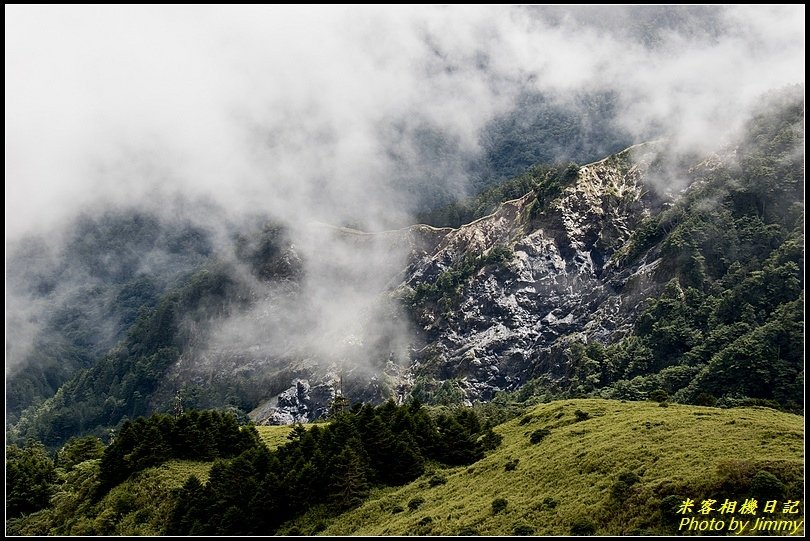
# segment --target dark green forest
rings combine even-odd
[[[110,211],[98,217],[82,216],[76,220],[55,257],[49,245],[56,239],[26,238],[9,251],[6,276],[9,286],[22,293],[22,299],[8,301],[29,304],[45,303],[51,308],[44,313],[29,353],[22,359],[17,359],[25,368],[11,373],[6,382],[7,419],[13,423],[23,410],[50,397],[79,370],[91,367],[122,339],[144,314],[151,312],[168,292],[182,286],[197,269],[211,258],[213,250],[210,233],[187,222],[168,222],[141,211]],[[16,344],[17,336],[9,336],[9,346]]]
[[[215,461],[205,484],[192,475],[173,497],[174,506],[164,527],[164,534],[193,535],[230,535],[269,534],[315,507],[327,516],[336,515],[361,503],[373,488],[406,484],[422,475],[429,464],[456,466],[474,463],[499,444],[501,437],[471,409],[460,409],[430,412],[416,400],[399,407],[391,401],[377,407],[358,403],[347,409],[339,398],[335,402],[329,423],[305,429],[299,425],[288,436],[289,442],[272,452],[261,442],[253,425],[240,425],[233,414],[214,411],[194,411],[176,416],[156,415],[125,422],[106,449],[94,437],[76,438],[64,445],[53,460],[41,444],[31,442],[22,449],[13,445],[7,449],[7,486],[9,519],[50,507],[53,495],[59,490],[56,473],[57,466],[68,472],[80,462],[101,458],[98,472],[80,482],[89,501],[98,502],[109,490],[140,471],[173,459]]]
[[[336,414],[328,425],[296,430],[290,435],[291,442],[275,451],[259,446],[241,455],[231,462],[215,464],[205,485],[195,478],[190,478],[179,494],[167,533],[185,535],[244,535],[269,533],[315,506],[324,506],[324,512],[336,514],[360,504],[373,487],[402,485],[424,474],[426,462],[433,461],[447,465],[470,464],[483,457],[483,451],[496,447],[499,440],[489,427],[485,428],[473,411],[461,409],[451,414],[442,414],[434,418],[416,401],[402,407],[390,402],[378,407],[357,404],[351,410]]]
[[[146,418],[140,417],[133,421],[125,421],[120,431],[105,450],[100,464],[99,495],[103,493],[135,473],[149,467],[157,465],[174,458],[192,460],[211,460],[236,456],[260,444],[258,435],[252,427],[240,427],[234,414],[205,410],[191,412],[175,417],[159,414]]]

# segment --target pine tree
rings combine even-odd
[[[340,510],[348,509],[358,504],[367,496],[369,487],[367,475],[368,467],[361,459],[359,454],[347,445],[335,459],[331,478],[328,489],[329,497],[333,506]]]

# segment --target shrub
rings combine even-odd
[[[430,517],[423,517],[418,523],[419,526],[426,526],[432,522],[432,518]]]
[[[613,485],[611,489],[611,496],[618,501],[624,501],[629,495],[630,490],[631,486],[626,483],[621,481],[616,481]]]
[[[669,407],[669,403],[665,401],[659,403],[659,407]]]
[[[596,527],[594,523],[589,519],[583,517],[578,519],[571,525],[570,532],[573,535],[593,535],[596,531]]]
[[[698,395],[695,400],[696,405],[712,407],[716,406],[718,400],[714,396],[708,393],[704,392]]]
[[[480,533],[477,529],[470,526],[467,526],[460,529],[457,534],[459,536],[476,536],[480,535]]]
[[[429,486],[433,487],[445,484],[447,483],[447,479],[443,476],[436,474],[431,477],[428,482]]]
[[[396,505],[392,508],[391,513],[392,514],[396,514],[404,512],[404,508],[403,507],[399,505]]]
[[[482,448],[486,451],[494,449],[498,447],[503,440],[503,436],[494,432],[490,427],[480,439],[481,444]]]
[[[679,517],[677,511],[681,504],[685,498],[679,495],[670,495],[663,498],[659,506],[660,509],[664,518],[670,521],[674,520]]]
[[[526,415],[528,416],[524,416],[519,422],[519,425],[522,426],[527,424],[531,422],[533,418],[531,415]]]
[[[619,475],[619,479],[614,483],[610,490],[610,495],[620,502],[626,500],[630,494],[630,488],[641,480],[638,475],[632,472],[624,472]]]
[[[492,501],[491,506],[493,514],[498,514],[506,509],[508,503],[506,499],[502,498],[497,498]]]
[[[536,197],[528,206],[528,216],[530,220],[535,220],[540,213],[542,209],[542,205]]]
[[[576,422],[580,422],[586,420],[590,418],[590,414],[587,412],[577,409],[574,413],[576,420]]]
[[[625,471],[620,474],[618,480],[625,482],[630,485],[637,483],[641,480],[638,474],[634,472],[630,471]]]
[[[784,497],[786,490],[784,483],[774,475],[764,470],[760,470],[754,476],[751,483],[751,491],[752,495],[760,499],[767,500],[780,500]]]
[[[517,536],[530,536],[534,535],[535,531],[536,530],[532,527],[524,524],[520,524],[513,527],[513,534]]]
[[[740,495],[747,493],[750,489],[752,479],[754,475],[754,467],[750,462],[742,460],[726,460],[719,463],[717,467],[718,481],[719,481],[718,488],[724,492]]]
[[[412,511],[417,509],[425,502],[424,498],[417,496],[409,501],[408,504],[408,508]]]
[[[550,430],[546,429],[547,428],[543,428],[537,430],[532,433],[530,437],[530,441],[532,444],[536,444],[543,440],[543,439],[550,434]]]
[[[656,402],[662,403],[667,400],[669,396],[667,392],[663,389],[657,389],[649,393],[649,399]]]
[[[618,479],[612,487],[611,494],[613,498],[619,501],[623,501],[629,497],[631,486],[640,481],[639,476],[633,472],[628,471],[620,474]]]
[[[516,469],[519,462],[519,459],[516,458],[507,462],[505,465],[505,471],[512,471]]]
[[[550,497],[547,497],[543,499],[543,503],[547,508],[551,509],[555,508],[559,504],[558,503],[554,498]]]
[[[513,250],[506,246],[500,245],[495,245],[487,255],[483,257],[483,261],[485,264],[492,263],[501,264],[509,262],[514,256]]]

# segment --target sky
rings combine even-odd
[[[260,213],[288,226],[308,268],[303,300],[280,329],[301,328],[300,322],[313,322],[301,341],[322,344],[322,337],[353,336],[358,322],[376,318],[378,294],[408,254],[383,243],[363,246],[336,240],[333,230],[312,224],[349,225],[372,232],[408,224],[420,198],[412,172],[442,171],[432,177],[446,191],[464,196],[471,190],[461,158],[480,155],[482,131],[497,117],[512,111],[525,92],[540,92],[565,105],[576,92],[609,92],[618,97],[615,122],[638,142],[651,133],[667,137],[674,149],[709,151],[725,141],[767,90],[804,82],[804,6],[526,8],[503,6],[352,6],[5,6],[5,221],[7,246],[27,234],[57,236],[76,215],[131,207],[169,215],[181,212],[192,221],[216,228],[219,221]],[[440,160],[421,151],[419,136],[427,127],[451,143],[458,156]],[[6,314],[25,303],[8,302]],[[27,312],[16,319],[37,319]]]

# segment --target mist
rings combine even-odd
[[[545,17],[543,11],[514,8],[375,8],[31,7],[6,8],[6,236],[55,222],[89,205],[136,201],[146,205],[176,193],[209,196],[234,213],[261,209],[290,222],[304,215],[329,223],[352,219],[373,230],[398,221],[411,209],[408,190],[388,174],[394,167],[386,155],[390,126],[403,125],[405,133],[420,126],[432,127],[454,141],[462,152],[476,153],[480,129],[529,86],[559,97],[589,88],[618,91],[623,106],[618,121],[640,135],[659,125],[677,141],[702,145],[715,140],[767,89],[804,80],[804,7],[730,8],[705,14],[715,24],[709,29],[660,28],[653,46],[627,31],[646,11],[621,8],[605,23],[583,17],[581,9]],[[463,194],[463,179],[449,171],[447,180]],[[420,155],[398,156],[419,168]]]
[[[268,355],[300,355],[331,362],[367,362],[379,353],[368,349],[361,355],[335,344],[371,344],[382,335],[403,350],[411,331],[387,296],[410,253],[407,243],[357,239],[317,223],[377,232],[403,227],[435,197],[462,198],[474,192],[469,165],[483,155],[482,134],[493,121],[512,112],[526,93],[540,93],[561,106],[577,109],[577,95],[608,92],[616,101],[614,122],[635,142],[664,137],[680,152],[709,151],[725,144],[766,90],[804,81],[804,6],[682,8],[364,7],[6,6],[6,247],[34,234],[51,239],[51,249],[58,250],[60,234],[80,214],[98,215],[111,209],[136,209],[186,221],[210,232],[214,250],[222,258],[232,258],[225,229],[247,215],[264,215],[287,228],[304,266],[304,278],[292,301],[273,287],[252,283],[260,300],[251,312],[221,323],[210,343],[225,349],[240,343],[275,344]],[[6,320],[25,344],[32,340],[42,306],[27,303],[28,294],[9,283]],[[83,279],[70,275],[60,286],[64,291],[80,287]],[[24,355],[7,347],[7,369]],[[426,142],[426,133],[441,141],[442,152]]]

